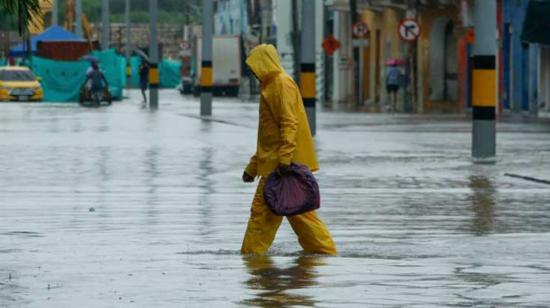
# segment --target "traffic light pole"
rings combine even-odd
[[[496,114],[497,90],[496,55],[497,51],[497,39],[495,35],[497,27],[497,7],[496,0],[479,0],[475,2],[474,10],[475,32],[475,41],[473,49],[474,58],[473,61],[472,103],[473,107],[472,148],[472,156],[475,163],[494,163],[496,154],[496,126],[495,122]]]
[[[159,80],[158,61],[159,63],[158,54],[158,36],[157,32],[158,16],[158,9],[157,0],[149,0],[150,8],[150,19],[149,58],[150,62],[149,73],[149,84],[150,88],[149,95],[149,103],[150,109],[158,109],[158,92]]]
[[[200,116],[208,116],[212,115],[212,101],[213,79],[213,59],[212,55],[213,43],[213,0],[202,0],[202,20],[203,18],[202,33],[201,68],[200,82],[201,94],[201,99]]]
[[[316,61],[315,57],[316,53],[315,36],[315,1],[306,1],[302,0],[302,20],[301,43],[301,62],[300,83],[302,96],[308,119],[311,132],[313,136],[316,134]]]

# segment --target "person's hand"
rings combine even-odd
[[[290,165],[285,164],[281,163],[280,163],[278,167],[277,171],[279,175],[286,175],[290,173],[291,169],[290,170]]]
[[[245,172],[243,172],[242,178],[243,182],[248,183],[254,182],[254,177],[250,175],[245,171]]]

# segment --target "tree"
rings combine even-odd
[[[42,13],[39,0],[0,0],[0,9],[9,15],[17,17],[18,28],[19,34],[22,35],[30,25],[35,23],[34,19],[33,17],[42,15]]]

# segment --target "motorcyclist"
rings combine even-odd
[[[101,97],[105,87],[108,87],[108,83],[104,75],[99,68],[98,63],[94,61],[91,63],[91,67],[88,70],[86,76],[86,81],[85,81],[87,88],[90,93],[92,100],[99,100],[98,97]]]

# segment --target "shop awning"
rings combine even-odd
[[[532,43],[537,43],[550,45],[550,6],[550,0],[530,0],[527,11],[523,27],[523,32],[521,38],[524,41]]]

